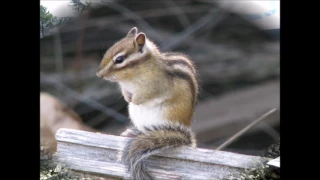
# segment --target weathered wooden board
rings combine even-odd
[[[280,156],[276,158],[269,161],[268,162],[267,164],[272,166],[280,168]]]
[[[147,170],[157,179],[226,179],[229,177],[237,175],[246,168],[259,167],[270,159],[261,157],[238,154],[227,152],[187,147],[180,148],[167,150],[153,156],[147,161]],[[57,152],[54,157],[55,157],[56,161],[63,163],[70,169],[91,174],[97,174],[108,177],[128,177],[124,165],[117,161],[117,152],[122,149],[129,138],[117,136],[95,133],[69,129],[60,129],[56,134],[56,139],[58,143]]]

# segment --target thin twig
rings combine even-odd
[[[111,8],[115,10],[120,12],[123,16],[134,21],[143,29],[148,30],[148,33],[155,39],[159,41],[163,41],[163,39],[160,34],[156,31],[156,29],[152,27],[149,23],[136,13],[125,7],[115,2],[113,3],[107,3],[106,5]]]
[[[216,149],[216,150],[220,150],[226,147],[231,143],[248,131],[248,130],[259,122],[261,121],[272,114],[276,112],[277,109],[275,108],[271,110],[266,113],[253,122],[251,123],[243,129],[230,138],[225,142],[217,148]]]
[[[56,70],[60,75],[59,79],[57,80],[62,81],[63,77],[63,57],[61,44],[60,33],[59,28],[56,27],[57,31],[56,35],[55,33],[54,44],[55,60]],[[62,95],[62,93],[61,88],[60,90],[58,86],[57,89],[57,90],[60,95]]]
[[[280,135],[279,134],[271,125],[264,122],[262,122],[258,125],[256,126],[266,133],[275,140],[277,140],[278,139]]]
[[[97,27],[108,28],[108,26],[117,23],[123,23],[123,21],[126,21],[133,18],[126,12],[124,12],[120,15],[115,15],[105,16],[97,18],[93,18],[88,22],[86,27],[88,28],[93,27]],[[176,15],[180,12],[175,12],[167,11],[167,7],[163,8],[155,9],[138,11],[134,12],[136,15],[145,17],[144,18],[144,19],[151,18],[159,18],[169,16]],[[196,6],[182,6],[180,7],[185,14],[193,14],[201,12],[204,12],[208,10],[207,5],[198,5]],[[82,28],[79,26],[66,26],[61,29],[61,32],[64,33],[76,31],[80,30]],[[53,29],[51,34],[48,35],[48,37],[53,36],[53,35],[56,31]]]
[[[79,33],[79,36],[77,44],[77,49],[76,53],[77,57],[76,64],[76,70],[80,72],[82,70],[83,62],[83,47],[84,33],[86,26],[86,24],[90,15],[91,11],[89,8],[82,16],[81,21],[82,21],[81,25],[81,29]],[[80,93],[82,89],[82,85],[81,81],[82,79],[81,74],[78,74],[76,82],[78,89],[78,90]],[[71,107],[73,107],[78,103],[76,100]]]
[[[188,18],[184,12],[183,12],[182,8],[178,5],[177,4],[176,2],[172,0],[167,0],[169,1],[163,1],[161,2],[165,2],[163,3],[167,5],[169,11],[172,11],[177,18],[180,22],[183,27],[184,28],[188,28],[186,27],[190,25],[190,22]]]
[[[96,127],[100,124],[105,121],[105,115],[103,114],[99,114],[94,117],[90,119],[91,120],[86,123],[91,127]]]
[[[66,93],[75,98],[84,102],[93,108],[99,110],[108,116],[109,116],[122,123],[126,123],[130,120],[127,117],[110,108],[109,108],[98,102],[94,100],[89,97],[83,96],[77,92],[68,87],[62,83],[58,82],[56,82],[58,86],[65,89],[65,93]]]
[[[193,34],[202,28],[206,26],[208,27],[212,27],[216,25],[223,20],[226,16],[227,15],[225,11],[219,8],[213,8],[213,9],[208,12],[208,13],[199,19],[199,20],[192,24],[187,28],[178,34],[174,39],[169,42],[162,43],[160,46],[163,50],[171,50],[178,46],[178,45],[191,35]]]

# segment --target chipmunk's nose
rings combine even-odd
[[[100,68],[99,68],[96,73],[96,74],[99,78],[103,78],[103,74],[100,72]]]

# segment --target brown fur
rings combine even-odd
[[[193,102],[192,104],[193,99],[193,95],[189,93],[184,93],[186,94],[180,93],[185,91],[191,87],[189,82],[184,81],[186,80],[176,78],[178,79],[174,79],[174,84],[179,84],[179,86],[175,85],[174,85],[172,97],[163,105],[169,108],[164,108],[164,110],[165,118],[174,122],[178,121],[180,123],[188,127],[191,125],[193,114]]]
[[[105,54],[101,62],[99,67],[98,72],[105,67],[110,63],[114,64],[112,63],[113,59],[112,59],[115,55],[124,50],[126,51],[126,54],[131,54],[135,52],[136,50],[135,46],[134,45],[134,37],[126,37],[121,40],[115,43],[112,47],[113,48],[109,48]],[[109,73],[114,73],[112,72],[116,69],[111,66],[110,70],[109,68]]]
[[[187,67],[196,75],[195,65],[190,59],[187,55],[181,53],[171,52],[167,52],[162,54],[165,56],[164,61],[168,66],[173,66],[175,64],[181,64]],[[178,57],[180,58],[177,58]]]
[[[131,62],[127,65],[123,67],[119,68],[117,68],[117,71],[125,68],[135,68],[134,66],[141,64],[145,61],[149,60],[151,57],[151,56],[152,55],[148,54],[146,55],[140,59],[139,60],[135,60]],[[144,65],[141,67],[144,68]]]
[[[130,88],[125,89],[121,89],[126,101],[138,105],[156,98],[163,97],[164,101],[161,105],[163,112],[164,119],[172,121],[174,125],[155,127],[144,133],[140,132],[127,144],[123,153],[122,160],[126,165],[133,178],[138,179],[151,179],[150,175],[143,168],[142,160],[155,153],[166,148],[184,146],[182,145],[195,146],[195,141],[192,133],[190,130],[198,94],[198,84],[195,67],[193,63],[188,56],[180,53],[161,53],[158,49],[156,45],[146,38],[144,33],[138,33],[136,28],[132,28],[128,33],[126,37],[113,45],[106,53],[101,63],[97,73],[98,77],[106,77],[112,74],[118,82],[130,82],[135,89],[134,93],[130,92]],[[129,58],[124,60],[122,64],[118,65],[113,62],[114,56],[122,51],[126,52],[125,56]],[[146,121],[152,121],[152,119],[146,119]],[[179,70],[176,66],[180,67]]]
[[[187,88],[192,95],[192,101],[193,105],[194,106],[190,107],[192,111],[197,101],[199,88],[198,85],[198,81],[194,63],[192,62],[188,56],[181,53],[171,52],[166,52],[168,53],[163,53],[164,58],[165,57],[163,61],[166,67],[167,75],[174,77],[173,81],[177,78],[182,79],[188,82],[190,86],[191,87]],[[177,64],[181,65],[185,67],[186,67],[191,70],[192,74],[176,69],[172,70],[174,65],[176,65]],[[185,89],[181,89],[181,90],[180,93],[184,95],[187,94]],[[181,93],[181,92],[185,92],[183,93]]]
[[[123,89],[121,89],[123,95],[125,100],[128,102],[131,102],[132,100],[132,94],[127,91]]]

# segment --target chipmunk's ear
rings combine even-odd
[[[139,47],[143,47],[145,45],[146,35],[145,34],[141,32],[142,33],[139,33],[136,37],[136,41],[139,46]]]
[[[134,27],[128,32],[127,37],[135,37],[138,31],[139,30],[135,27]]]

